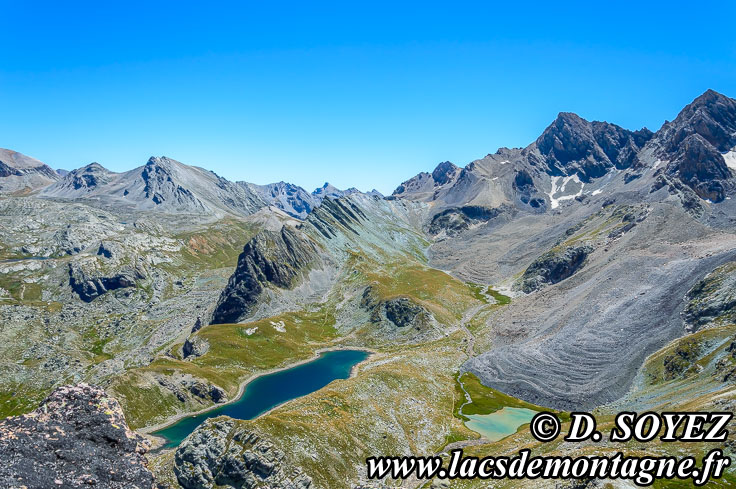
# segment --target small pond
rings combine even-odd
[[[497,441],[516,432],[520,426],[529,423],[537,412],[529,409],[523,408],[505,407],[493,413],[484,415],[463,415],[470,419],[464,423],[468,428],[480,434],[491,441]]]

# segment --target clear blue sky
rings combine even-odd
[[[143,164],[150,155],[164,155],[213,170],[229,179],[265,183],[284,179],[312,189],[327,180],[338,186],[391,192],[401,181],[446,159],[462,165],[504,146],[526,146],[562,111],[573,111],[588,119],[607,120],[632,129],[646,126],[654,130],[709,87],[736,98],[736,2],[604,2],[476,3],[339,2],[304,5],[312,2],[197,2],[117,2],[34,2],[0,0],[2,27],[0,43],[0,146],[17,150],[67,170],[94,161],[119,172]]]

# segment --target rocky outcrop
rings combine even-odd
[[[424,324],[427,320],[427,313],[424,308],[416,304],[407,298],[402,297],[388,300],[384,303],[384,307],[386,318],[398,327],[403,327],[412,326],[418,324]]]
[[[310,478],[298,468],[289,465],[282,450],[256,433],[240,427],[236,421],[221,418],[207,420],[182,442],[175,454],[174,469],[179,484],[185,489],[211,489],[222,486],[238,488],[259,489],[307,489],[313,486]]]
[[[156,375],[156,379],[160,386],[172,392],[180,402],[185,402],[193,396],[201,401],[211,401],[217,403],[223,402],[227,400],[227,395],[223,389],[213,384],[205,382],[200,379],[189,374],[177,373],[169,376],[163,375]]]
[[[330,184],[329,182],[325,182],[322,186],[316,189],[312,192],[312,196],[320,201],[328,198],[333,199],[337,199],[345,195],[349,191],[343,191]]]
[[[671,155],[672,160],[667,169],[667,174],[678,178],[701,198],[715,202],[719,202],[723,200],[730,185],[731,174],[722,155],[699,134],[694,134],[687,137],[680,145],[675,153]]]
[[[73,387],[61,387],[55,391],[32,413],[0,421],[0,486],[9,488],[46,489],[57,487],[70,488],[90,487],[116,489],[152,489],[154,481],[143,456],[150,446],[145,439],[128,429],[120,406],[116,400],[108,397],[102,389],[83,384]]]
[[[723,356],[717,362],[714,370],[713,375],[718,378],[723,382],[736,382],[736,338],[733,338],[727,347]]]
[[[188,209],[192,211],[204,211],[206,207],[191,191],[178,183],[175,178],[171,163],[168,158],[162,157],[151,157],[144,167],[141,173],[141,177],[144,185],[143,191],[146,199],[151,200],[154,204],[159,205],[163,204],[164,202],[173,203],[175,207]]]
[[[687,294],[688,303],[683,313],[683,317],[691,330],[696,329],[711,322],[718,320],[736,320],[736,296],[734,292],[736,288],[736,262],[731,262],[716,269],[695,285]]]
[[[450,236],[455,236],[470,228],[473,225],[488,221],[498,216],[502,213],[502,209],[482,206],[465,206],[457,208],[449,208],[435,215],[432,219],[429,225],[428,232],[435,237],[443,231]]]
[[[122,288],[134,287],[137,280],[141,280],[146,278],[145,274],[140,268],[126,267],[117,273],[107,276],[90,273],[82,267],[74,263],[70,263],[69,268],[69,284],[72,289],[83,301],[90,302],[96,298],[110,291]]]
[[[435,186],[439,186],[444,185],[450,182],[456,178],[461,170],[461,169],[449,161],[446,161],[441,163],[436,167],[432,173],[432,176]]]
[[[250,315],[265,289],[272,287],[287,289],[293,288],[302,274],[318,261],[319,256],[315,244],[304,234],[287,226],[283,226],[280,231],[263,230],[247,243],[239,257],[236,269],[219,299],[212,318],[212,324],[234,323]]]
[[[97,255],[107,259],[118,260],[124,255],[124,249],[120,244],[113,241],[102,241],[99,246],[97,253]]]
[[[373,286],[367,286],[361,296],[360,307],[370,313],[370,321],[375,324],[387,323],[399,328],[413,327],[419,329],[427,325],[432,319],[430,313],[423,307],[417,304],[407,297],[398,297],[385,300],[381,300]]]
[[[684,374],[701,356],[702,346],[697,340],[683,340],[673,352],[665,356],[663,360],[664,380],[671,380]]]
[[[566,248],[563,250],[554,250],[547,253],[538,258],[527,268],[522,276],[520,288],[526,293],[532,292],[546,285],[553,284],[560,282],[571,276],[583,266],[588,255],[593,251],[593,247],[589,245],[580,245]]]
[[[81,168],[71,171],[64,177],[63,184],[71,189],[78,191],[91,191],[110,182],[111,179],[114,174],[96,162]]]
[[[209,349],[209,343],[205,339],[198,336],[191,336],[186,339],[184,344],[182,348],[183,357],[187,359],[191,357],[199,357],[205,354]]]

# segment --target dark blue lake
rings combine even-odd
[[[323,353],[320,357],[310,362],[270,374],[258,377],[247,385],[241,397],[236,401],[198,415],[186,417],[167,427],[152,434],[166,439],[165,448],[174,448],[206,419],[224,415],[237,419],[252,419],[269,410],[290,400],[303,396],[320,389],[334,380],[348,378],[353,367],[368,357],[369,353],[356,350],[338,350]]]

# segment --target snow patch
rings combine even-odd
[[[594,190],[591,195],[593,195],[594,196],[599,194],[602,193],[602,189],[596,189],[598,190]]]
[[[286,332],[285,325],[284,321],[282,320],[277,322],[271,321],[269,321],[276,331],[283,333],[285,333]]]
[[[500,165],[504,165],[510,163],[509,160],[504,160],[499,163]]]
[[[725,161],[727,166],[731,169],[736,170],[736,149],[735,149],[723,154],[723,157]]]
[[[249,328],[245,330],[246,335],[249,336],[253,335],[254,334],[258,331],[258,327],[252,327],[254,328]]]
[[[556,176],[551,177],[551,190],[548,195],[550,199],[551,208],[554,209],[559,206],[560,201],[567,200],[571,200],[583,194],[584,183],[580,180],[578,174],[566,177]],[[580,186],[579,190],[575,193],[565,195],[568,185],[571,181]],[[558,185],[559,180],[563,181]]]

